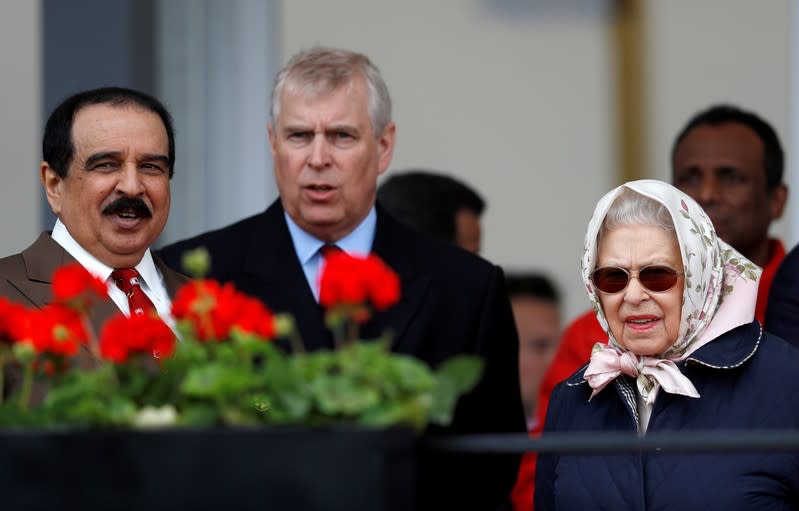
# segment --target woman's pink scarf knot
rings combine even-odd
[[[589,401],[612,381],[622,374],[635,378],[639,392],[648,404],[653,403],[659,386],[666,392],[698,398],[699,393],[689,379],[682,374],[676,364],[671,360],[645,356],[639,357],[629,351],[623,352],[605,344],[597,343],[594,348],[588,365],[584,373],[584,378],[593,389]]]

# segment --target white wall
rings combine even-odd
[[[0,83],[0,184],[0,217],[2,224],[0,231],[0,256],[17,252],[32,242],[39,232],[39,201],[38,166],[40,159],[39,139],[40,125],[40,2],[36,0],[2,0],[0,4],[0,69],[4,69]]]

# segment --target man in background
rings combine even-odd
[[[377,178],[391,165],[396,128],[392,121],[390,95],[381,74],[366,56],[346,50],[315,48],[295,55],[276,76],[268,133],[279,197],[266,211],[229,226],[163,248],[164,260],[178,268],[183,251],[205,245],[211,255],[210,277],[228,283],[261,300],[274,311],[292,313],[307,349],[334,348],[333,338],[325,326],[322,309],[318,303],[318,271],[330,244],[354,256],[375,253],[399,274],[403,295],[398,305],[375,316],[360,329],[362,338],[376,338],[388,330],[393,332],[392,350],[419,358],[434,367],[457,354],[474,354],[484,361],[483,377],[474,390],[459,399],[452,424],[443,431],[455,434],[521,432],[525,430],[518,380],[518,341],[501,269],[458,247],[432,240],[400,223],[376,203]],[[493,509],[506,500],[515,480],[519,459],[518,455],[454,455],[426,452],[419,464],[419,507],[425,509]]]
[[[528,432],[535,430],[540,419],[537,409],[541,382],[556,352],[560,339],[560,298],[555,286],[547,276],[533,273],[509,273],[506,277],[506,285],[510,299],[519,336],[519,359],[520,385],[527,423]],[[532,489],[530,481],[534,481],[536,457],[531,452],[523,456],[517,481],[511,496],[511,501],[514,508],[531,508]]]
[[[785,255],[785,249],[781,241],[768,235],[771,223],[782,217],[789,191],[783,181],[784,155],[779,138],[771,125],[755,114],[729,105],[716,105],[698,114],[690,120],[677,137],[672,150],[672,174],[673,184],[696,200],[710,217],[718,236],[764,270],[760,281],[756,311],[757,320],[764,322],[769,290],[777,267]]]
[[[519,357],[520,387],[527,420],[528,430],[533,430],[537,418],[536,412],[539,388],[544,375],[556,352],[560,339],[560,300],[558,292],[550,279],[542,274],[530,273],[509,273],[506,277],[506,286],[510,300],[519,337]]]
[[[407,170],[394,173],[378,187],[377,196],[378,202],[395,218],[409,226],[433,237],[447,240],[471,252],[479,253],[481,246],[481,216],[485,208],[485,202],[478,192],[463,182],[451,176],[427,170]]]

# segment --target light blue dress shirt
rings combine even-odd
[[[319,272],[322,260],[319,250],[325,243],[303,230],[284,212],[287,225],[298,259],[303,269],[307,281],[316,301],[318,302],[319,292]],[[365,219],[349,234],[334,243],[349,255],[366,256],[371,252],[376,229],[376,211],[373,206]]]

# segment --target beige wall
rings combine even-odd
[[[567,311],[572,314],[588,306],[585,297],[573,291],[581,288],[578,269],[584,229],[597,198],[612,185],[613,161],[609,125],[613,113],[607,31],[604,24],[591,15],[572,20],[567,14],[511,12],[490,7],[491,2],[472,0],[378,2],[305,0],[283,2],[283,61],[298,50],[318,44],[346,47],[367,53],[385,75],[393,99],[398,141],[391,169],[427,167],[450,172],[472,184],[486,197],[489,206],[484,216],[484,257],[507,268],[530,268],[543,270],[555,277],[567,300]]]
[[[33,241],[39,230],[39,188],[38,179],[40,115],[40,38],[39,15],[40,3],[36,0],[2,0],[0,4],[0,67],[3,71],[0,81],[0,184],[0,218],[2,222],[2,234],[0,238],[0,255],[6,255],[18,251]]]

